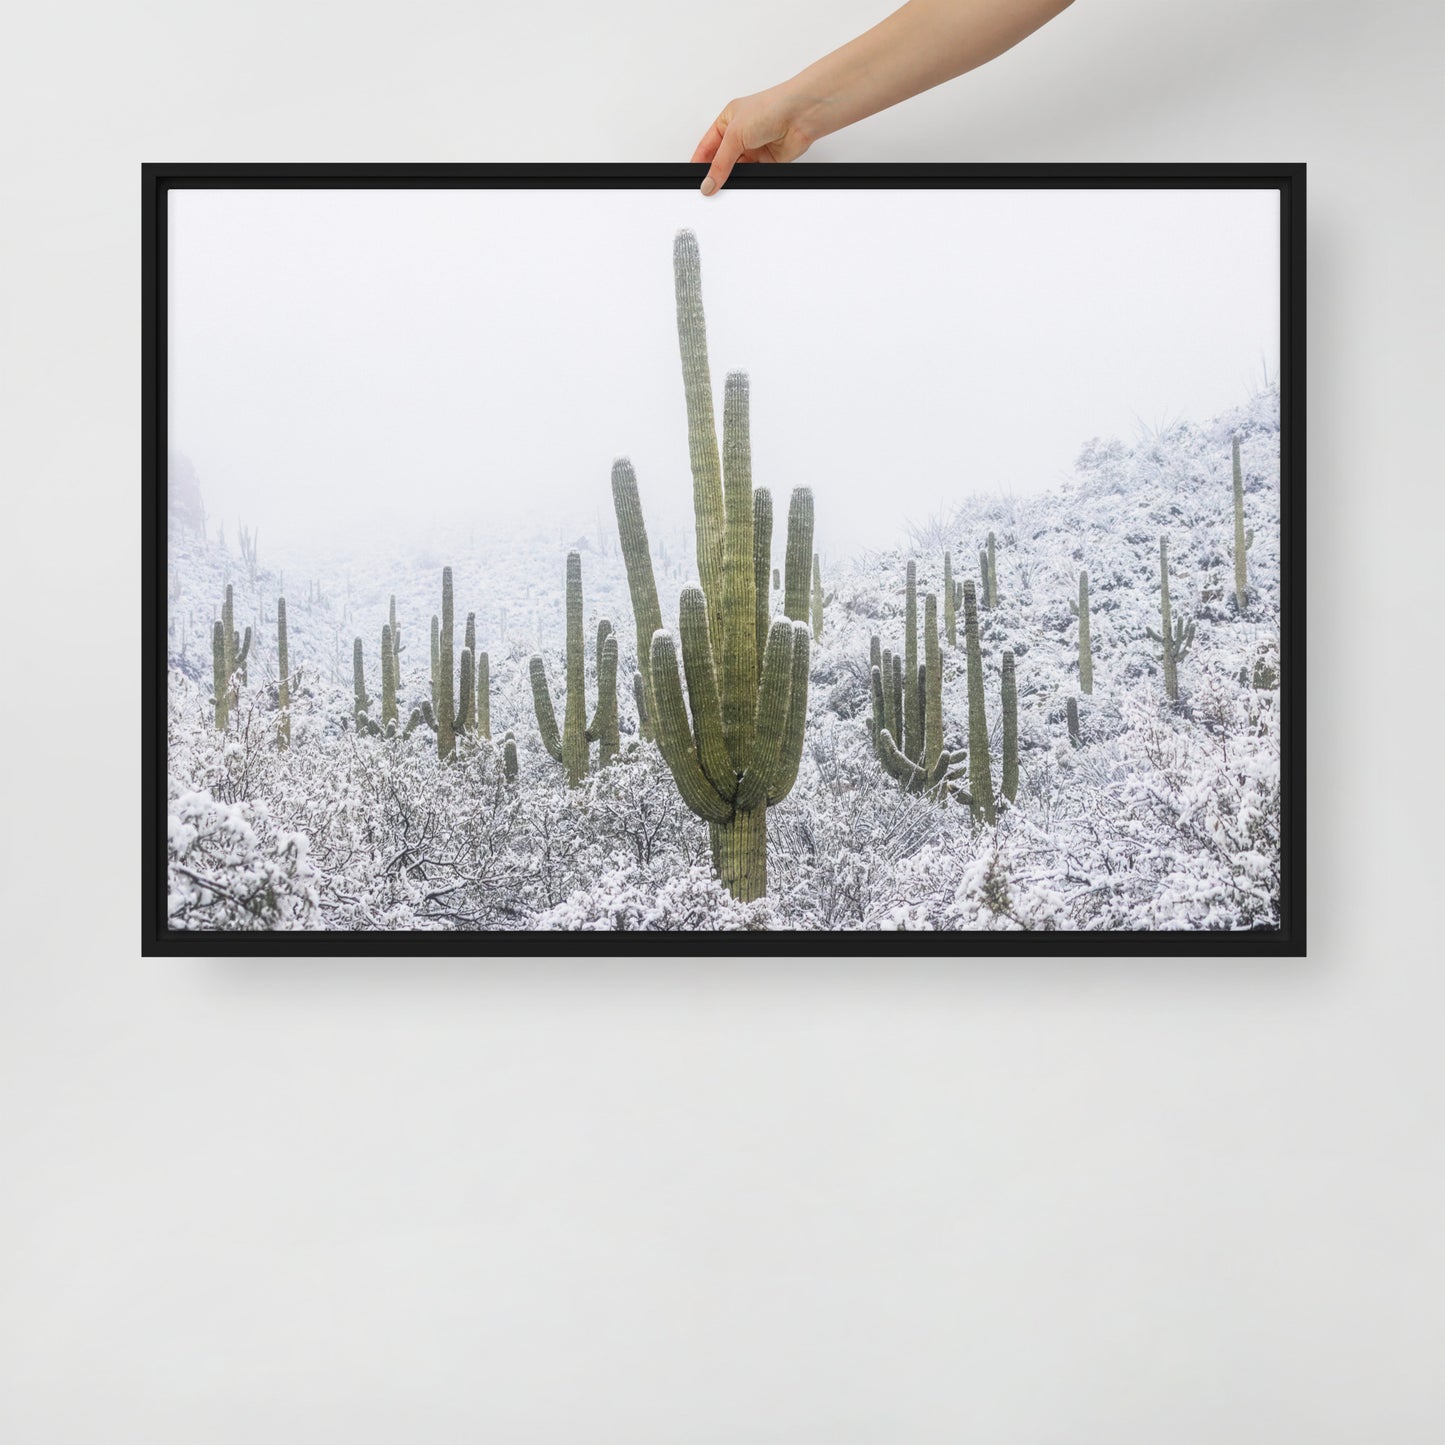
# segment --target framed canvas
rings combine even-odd
[[[1304,166],[746,166],[705,202],[693,166],[149,165],[143,168],[143,949],[153,953],[1301,954],[1304,950]]]

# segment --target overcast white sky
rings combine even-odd
[[[576,518],[579,534],[610,510],[610,461],[632,456],[650,520],[663,527],[690,517],[691,493],[671,276],[672,235],[685,224],[698,232],[715,391],[729,368],[751,373],[755,484],[816,489],[819,548],[837,552],[899,539],[905,526],[973,490],[1034,492],[1059,483],[1084,440],[1181,417],[1202,419],[1241,400],[1278,362],[1278,197],[1271,191],[727,191],[708,201],[687,191],[172,191],[170,197],[170,444],[195,462],[213,522],[258,524],[271,541],[304,548],[315,531],[331,544],[356,527],[432,532],[445,523]]]

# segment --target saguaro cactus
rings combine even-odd
[[[283,595],[277,601],[278,661],[278,703],[280,714],[278,729],[278,750],[285,750],[289,745],[290,738],[289,689],[290,682],[286,603]]]
[[[1092,663],[1088,572],[1081,569],[1078,580],[1079,594],[1077,602],[1070,601],[1070,607],[1078,622],[1078,654],[1081,691],[1087,695],[1092,694]]]
[[[217,730],[225,731],[229,720],[229,698],[230,688],[226,660],[225,630],[223,621],[218,620],[213,623],[213,688],[214,724]]]
[[[225,647],[225,667],[228,686],[234,687],[237,676],[245,681],[245,663],[248,656],[252,638],[252,630],[249,625],[245,628],[244,637],[236,630],[234,623],[234,609],[233,586],[227,583],[225,589],[222,613]]]
[[[1244,518],[1244,495],[1239,438],[1236,434],[1232,439],[1232,471],[1233,483],[1235,595],[1237,610],[1242,613],[1245,609],[1247,600],[1247,571],[1246,554],[1254,539],[1253,529],[1246,529]]]
[[[502,748],[504,773],[507,782],[514,785],[517,781],[519,774],[519,759],[514,734],[509,730],[504,736]]]
[[[951,553],[945,550],[943,566],[944,618],[945,636],[950,647],[957,647],[956,629],[956,616],[959,597],[955,590],[952,568]]]
[[[995,533],[991,530],[988,534],[985,554],[987,567],[986,584],[987,593],[985,605],[990,610],[996,608],[998,600]]]
[[[1012,804],[1017,794],[1019,771],[1017,689],[1014,653],[1007,650],[1002,655],[1001,697],[1003,720],[1003,750],[1001,788],[1003,797]]]
[[[357,636],[354,641],[353,660],[354,702],[354,722],[357,733],[367,732],[372,730],[369,712],[372,702],[367,693],[365,684],[363,640]]]
[[[1066,701],[1066,717],[1069,736],[1071,745],[1075,748],[1081,747],[1081,735],[1077,700],[1071,696]]]
[[[454,605],[452,568],[443,567],[442,588],[442,611],[439,619],[436,684],[434,691],[434,709],[436,717],[439,759],[444,760],[454,756],[457,719],[453,669],[454,663]]]
[[[539,653],[530,658],[530,677],[539,731],[548,754],[564,766],[569,786],[579,786],[588,773],[590,741],[602,742],[600,761],[604,766],[618,751],[618,728],[616,682],[617,648],[610,621],[603,620],[598,630],[598,708],[589,727],[586,717],[585,668],[583,649],[583,598],[580,554],[574,551],[568,554],[566,566],[566,694],[563,726],[559,735],[544,660]]]
[[[391,626],[390,622],[383,624],[381,636],[381,682],[382,690],[381,713],[381,725],[384,731],[391,728],[398,720],[396,657]]]
[[[1160,542],[1161,576],[1161,630],[1146,629],[1149,636],[1161,645],[1166,694],[1172,702],[1178,699],[1177,666],[1187,652],[1195,636],[1195,624],[1192,619],[1186,624],[1183,618],[1172,621],[1168,580],[1167,538],[1161,535]]]
[[[811,598],[811,615],[814,641],[821,641],[823,629],[825,598],[821,575],[820,560],[816,551],[813,556]]]
[[[964,582],[965,635],[969,718],[969,791],[975,820],[993,824],[995,818],[981,654],[979,636],[976,594],[971,579]]]
[[[923,731],[919,759],[913,760],[896,745],[890,722],[895,715],[895,707],[890,705],[889,687],[884,670],[898,660],[880,649],[876,637],[870,642],[872,710],[871,728],[878,758],[885,771],[910,792],[937,792],[940,798],[961,791],[955,786],[958,768],[965,756],[964,752],[950,753],[943,744],[942,655],[938,634],[937,599],[932,593],[925,596],[924,625],[925,662],[918,670],[918,687],[923,696]]]
[[[810,646],[807,615],[813,522],[812,492],[797,488],[790,501],[785,564],[785,616],[772,622],[759,657],[757,591],[766,578],[756,546],[747,377],[735,371],[725,379],[721,453],[717,444],[696,238],[686,230],[675,238],[674,271],[679,339],[694,485],[697,555],[702,586],[685,587],[680,598],[679,634],[691,720],[688,714],[674,636],[663,629],[650,551],[633,468],[625,457],[613,463],[614,502],[637,627],[642,690],[665,759],[686,805],[709,824],[714,864],[733,897],[750,902],[766,892],[766,812],[790,792],[800,764],[806,711]]]

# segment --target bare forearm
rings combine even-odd
[[[798,128],[812,141],[978,67],[1006,51],[1068,7],[1072,0],[911,0],[867,32],[819,60],[776,89],[797,119]]]

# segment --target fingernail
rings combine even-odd
[[[701,193],[705,196],[712,195],[717,189],[717,184],[710,175],[705,178],[701,184]]]

